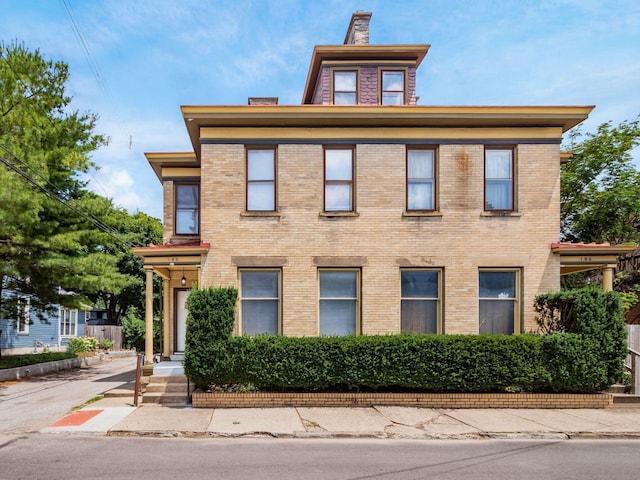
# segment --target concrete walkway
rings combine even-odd
[[[67,416],[41,431],[45,433],[88,433],[108,435],[134,435],[236,437],[259,436],[302,438],[343,438],[348,437],[402,439],[546,438],[564,439],[575,438],[618,438],[640,439],[640,408],[617,408],[604,410],[548,409],[440,409],[401,407],[341,408],[266,408],[202,409],[168,407],[153,405],[132,406],[131,397],[103,399]]]

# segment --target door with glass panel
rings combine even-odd
[[[186,302],[189,291],[188,289],[175,289],[175,323],[174,321],[175,328],[175,352],[181,353],[185,351],[186,337],[186,327],[187,313]]]

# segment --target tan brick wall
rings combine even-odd
[[[202,285],[238,285],[237,266],[230,261],[233,256],[286,256],[283,272],[283,333],[290,336],[318,335],[318,281],[313,256],[366,257],[362,270],[362,332],[366,334],[399,332],[400,277],[398,264],[444,268],[444,333],[478,333],[478,267],[522,267],[523,332],[535,329],[532,301],[537,294],[557,289],[559,285],[559,258],[550,252],[550,244],[559,239],[559,145],[523,144],[516,146],[518,215],[493,217],[483,216],[483,182],[484,146],[480,144],[440,145],[438,151],[439,210],[442,216],[418,217],[403,216],[405,205],[405,146],[392,144],[358,144],[356,148],[356,217],[327,218],[319,215],[323,208],[323,145],[284,144],[278,145],[278,210],[282,216],[266,217],[242,217],[245,199],[244,145],[206,145],[202,146],[201,238],[212,245],[202,269]]]
[[[613,404],[612,394],[546,394],[524,393],[481,393],[477,394],[463,393],[274,393],[270,392],[226,393],[209,393],[195,392],[192,398],[193,408],[251,408],[296,407],[360,407],[383,406],[407,406],[411,407],[460,409],[467,408],[529,408],[560,409],[611,408]]]

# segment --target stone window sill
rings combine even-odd
[[[521,217],[523,213],[517,212],[498,212],[484,211],[479,215],[482,217]]]
[[[244,211],[240,213],[241,218],[242,217],[280,217],[283,215],[279,212],[263,212],[255,211],[257,212],[248,211]]]
[[[443,216],[442,212],[436,211],[406,211],[401,215],[404,217],[433,217],[437,218],[439,217],[443,217]]]
[[[319,217],[329,218],[338,217],[358,217],[361,215],[357,212],[319,212]]]

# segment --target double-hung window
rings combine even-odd
[[[276,210],[276,152],[274,148],[262,149],[255,149],[251,148],[246,151],[247,166],[246,171],[247,178],[246,193],[246,210],[250,212],[253,211],[261,211],[272,212]]]
[[[442,331],[441,314],[441,271],[436,269],[407,269],[401,271],[401,333],[425,333],[434,334]]]
[[[349,71],[333,70],[333,103],[336,105],[353,105],[357,104],[357,71]]]
[[[251,335],[268,333],[276,335],[280,334],[281,289],[280,270],[263,269],[265,270],[240,270],[240,319],[242,334]]]
[[[519,307],[520,289],[520,269],[480,269],[479,274],[479,334],[509,334],[520,333]]]
[[[405,104],[405,71],[382,71],[381,76],[381,105],[401,105]]]
[[[513,156],[514,150],[511,148],[485,148],[485,211],[514,211],[514,160]]]
[[[319,270],[319,335],[324,336],[339,336],[359,333],[359,324],[360,270]]]
[[[200,186],[197,184],[175,184],[175,235],[199,235],[199,196]]]
[[[406,189],[407,197],[407,211],[431,211],[436,210],[436,190],[435,157],[435,150],[431,149],[407,149],[407,185]]]
[[[337,211],[338,212],[349,212],[354,211],[354,164],[353,157],[354,152],[353,148],[326,148],[324,151],[325,179],[324,198],[324,210],[327,212]]]
[[[30,318],[30,299],[27,297],[19,297],[16,302],[16,323],[17,333],[21,335],[25,335],[29,334]]]
[[[77,336],[78,313],[78,309],[69,309],[61,306],[60,311],[60,335],[67,337],[73,337]]]

